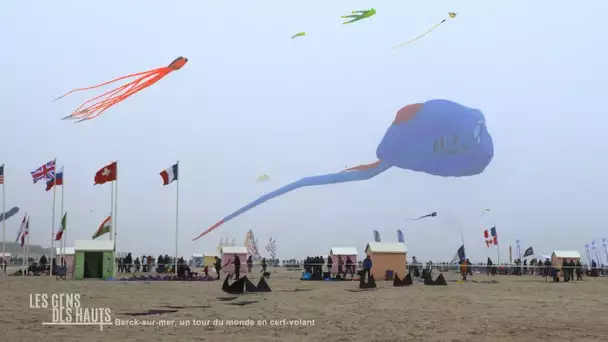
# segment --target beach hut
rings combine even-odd
[[[115,248],[114,241],[110,240],[77,240],[75,244],[74,271],[73,277],[77,280],[81,280],[85,278],[100,278],[107,279],[114,276],[114,268]]]
[[[568,261],[571,260],[575,263],[580,260],[580,253],[577,251],[559,250],[554,250],[551,256],[552,266],[560,269],[564,261]],[[560,276],[564,276],[563,272],[564,271],[560,272]]]
[[[241,263],[240,275],[242,276],[247,274],[247,267],[246,260],[247,262],[248,251],[246,247],[242,246],[225,246],[221,248],[222,270],[225,274],[234,272],[234,265],[232,264],[232,260],[235,254],[239,256]]]
[[[344,262],[344,270],[346,273],[346,264],[347,256],[351,260],[353,265],[355,268],[354,272],[356,272],[357,265],[357,257],[358,253],[356,247],[334,247],[330,249],[329,257],[330,256],[332,260],[332,265],[331,274],[337,274],[339,265],[338,264],[340,257]]]
[[[375,279],[376,280],[382,280],[384,279],[391,280],[395,273],[402,279],[406,274],[406,263],[407,249],[404,243],[374,243],[376,242],[368,244],[365,250],[366,255],[369,255],[372,262],[372,267],[371,272]]]
[[[210,269],[213,269],[215,264],[215,257],[220,257],[220,254],[216,252],[211,252],[213,253],[204,253],[203,259],[203,263],[202,267],[208,266]]]
[[[56,248],[55,257],[56,265],[60,266],[62,265],[61,263],[62,253],[64,253],[64,260],[66,264],[67,272],[71,273],[73,272],[75,253],[75,248],[73,247],[65,247],[64,249],[60,248]]]

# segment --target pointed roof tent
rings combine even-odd
[[[407,253],[407,246],[403,243],[378,243],[374,242],[370,243],[366,246],[365,252],[378,253],[394,253],[396,254]]]
[[[576,258],[580,259],[581,257],[579,252],[577,251],[558,250],[554,250],[553,253],[557,258],[568,259],[576,259]]]
[[[75,248],[74,246],[75,251],[85,251],[89,252],[98,251],[103,252],[110,251],[114,251],[114,241],[110,240],[76,240],[75,243]]]
[[[55,255],[59,255],[63,254],[68,255],[74,255],[76,250],[75,249],[74,247],[67,247],[63,248],[63,249],[57,246]]]
[[[246,247],[242,246],[223,246],[221,252],[223,254],[248,254],[248,251]]]
[[[354,247],[334,247],[330,249],[330,254],[335,255],[358,255],[357,249]]]

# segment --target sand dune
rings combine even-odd
[[[608,309],[608,279],[597,278],[575,283],[546,283],[539,277],[497,276],[498,284],[450,284],[446,287],[432,287],[419,284],[402,288],[393,288],[391,282],[378,282],[378,289],[366,292],[351,292],[345,290],[359,287],[357,282],[305,282],[299,280],[300,273],[281,270],[271,276],[269,283],[273,289],[272,293],[243,295],[233,301],[252,300],[259,302],[241,307],[217,299],[229,296],[221,291],[221,282],[150,282],[92,281],[60,281],[47,277],[0,277],[1,294],[0,319],[2,328],[1,339],[8,341],[182,341],[435,341],[527,341],[541,340],[562,341],[599,341],[608,339],[608,326],[605,314]],[[80,293],[82,306],[89,308],[103,307],[112,309],[112,319],[129,320],[138,319],[140,323],[149,323],[157,326],[106,326],[101,332],[99,326],[43,326],[41,322],[53,319],[51,309],[30,309],[30,293]],[[125,313],[161,308],[168,306],[181,306],[177,312],[151,316],[129,317]],[[456,275],[446,274],[446,279],[456,279]],[[486,280],[485,274],[472,279]]]

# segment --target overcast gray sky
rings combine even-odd
[[[520,238],[524,248],[532,244],[536,252],[550,254],[553,249],[582,249],[592,239],[608,236],[605,217],[607,124],[605,105],[608,54],[604,16],[608,11],[607,1],[473,1],[178,1],[26,1],[6,0],[0,4],[2,82],[0,88],[1,163],[6,163],[7,208],[16,205],[31,215],[31,244],[50,245],[52,196],[41,183],[33,186],[29,172],[55,156],[65,168],[65,206],[69,213],[68,244],[90,237],[109,212],[110,185],[93,186],[94,173],[108,162],[119,159],[118,250],[139,253],[174,253],[175,184],[162,188],[159,172],[180,160],[180,255],[213,251],[222,235],[242,241],[251,228],[262,245],[273,236],[281,259],[328,253],[331,246],[356,246],[361,254],[376,228],[385,241],[396,241],[396,230],[402,228],[411,253],[421,259],[450,259],[460,244],[460,228],[472,259],[496,258],[496,249],[487,249],[481,232],[495,223],[498,228],[501,260],[508,259],[508,246]],[[436,98],[446,98],[483,111],[495,144],[495,158],[483,175],[450,180],[395,168],[369,181],[301,189],[269,202],[233,220],[195,243],[190,240],[221,218],[263,194],[302,177],[341,170],[345,167],[376,161],[375,150],[399,107]],[[185,67],[113,108],[94,121],[78,124],[59,120],[98,92],[75,94],[54,103],[50,101],[70,89],[100,83],[112,78],[166,65],[180,55],[190,59]],[[460,14],[417,42],[393,52],[392,47],[421,33],[452,11]],[[377,16],[349,25],[341,25],[340,14],[376,7]],[[433,212],[440,213],[436,219],[405,223],[404,218]],[[20,218],[10,219],[6,238],[14,241]],[[272,179],[260,184],[254,180],[266,172]],[[305,30],[308,35],[291,41],[290,35]],[[490,215],[478,218],[485,207],[493,208]]]

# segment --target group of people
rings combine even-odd
[[[320,256],[309,256],[304,261],[304,268],[305,272],[310,274],[313,280],[323,278],[323,269],[325,265],[330,276],[334,276],[339,279],[341,278],[345,278],[349,275],[354,278],[357,273],[357,264],[350,256],[334,255],[328,255],[327,258]],[[367,272],[368,276],[371,271],[372,264],[369,256],[362,263],[363,271]],[[334,263],[334,259],[337,259],[337,272],[333,271]]]
[[[226,264],[222,264],[222,259],[216,256],[214,262],[214,267],[217,274],[217,280],[221,279],[220,278],[220,273],[223,268],[232,263],[234,270],[234,274],[235,280],[240,279],[241,269],[241,260],[238,254],[233,254],[232,258],[230,258]],[[251,254],[246,261],[247,269],[248,273],[252,272],[253,265],[254,263]],[[267,272],[268,263],[266,258],[262,258],[260,264],[262,268],[261,273],[266,274]],[[204,266],[204,272],[207,277],[208,275],[208,266]]]
[[[149,255],[143,255],[140,257],[136,257],[134,261],[131,253],[127,253],[127,255],[123,257],[117,257],[116,261],[118,272],[124,273],[139,272],[145,272],[168,273],[175,272],[174,267],[175,263],[174,258],[167,255],[159,255],[157,259]],[[183,261],[183,258],[179,259]]]

